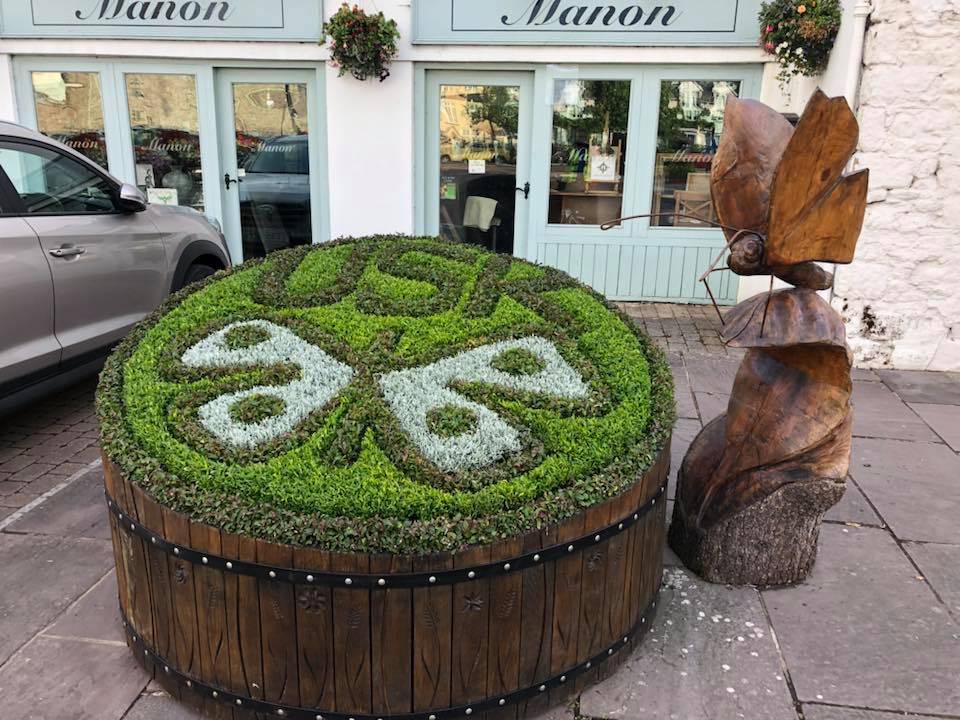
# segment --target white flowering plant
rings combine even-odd
[[[429,552],[494,541],[562,520],[627,488],[655,457],[673,425],[672,384],[668,366],[652,343],[598,295],[559,272],[470,247],[426,238],[376,237],[285,251],[236,269],[170,301],[133,331],[107,363],[98,395],[104,449],[125,472],[164,505],[234,533],[341,551]]]

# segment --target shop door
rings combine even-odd
[[[234,261],[262,257],[274,250],[317,242],[318,179],[320,175],[316,117],[312,117],[315,104],[315,74],[309,71],[225,69],[218,71],[216,84],[222,178],[224,229]]]
[[[432,71],[427,73],[427,100],[425,148],[425,227],[428,232],[449,240],[481,245],[495,252],[522,255],[525,249],[530,190],[530,146],[532,74],[520,72],[462,72]]]

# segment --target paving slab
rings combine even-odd
[[[850,474],[873,504],[885,522],[899,539],[960,544],[960,458],[944,444],[854,438],[851,455]]]
[[[678,419],[673,432],[671,443],[671,470],[668,489],[668,498],[672,499],[675,495],[676,481],[682,461],[692,441],[702,429],[699,420],[685,419]]]
[[[895,391],[903,400],[913,403],[927,403],[960,405],[960,376],[954,373],[896,370],[878,370],[878,374],[885,384]]]
[[[4,698],[2,711],[4,720],[120,720],[147,683],[147,677],[133,659],[126,645],[61,640],[38,637],[24,647],[0,669],[0,697]],[[165,716],[154,716],[158,720]]]
[[[853,395],[854,423],[853,432],[855,436],[936,442],[940,439],[895,393],[883,383],[854,381],[853,386]]]
[[[125,642],[125,637],[121,622],[118,599],[118,592],[115,571],[111,571],[106,576],[65,611],[53,625],[44,630],[43,635],[65,638]]]
[[[111,544],[106,541],[84,538],[57,538],[49,536],[0,533],[0,565],[4,579],[0,586],[0,664],[7,660],[14,651],[47,625],[110,570],[114,562]]]
[[[872,528],[851,528],[824,524],[818,561],[805,584],[792,588],[762,592],[799,700],[882,710],[951,715],[960,714],[960,627],[953,621],[886,530]]]
[[[907,718],[934,718],[937,716],[885,712],[865,709],[851,708],[810,704],[804,704],[803,708],[805,720],[893,720]]]
[[[880,382],[881,380],[874,370],[866,368],[855,368],[857,367],[851,369],[851,376],[853,380],[867,381]]]
[[[677,354],[668,354],[668,359],[672,372],[675,387],[674,392],[678,418],[697,418],[698,414],[687,375],[683,357]]]
[[[905,543],[904,547],[933,588],[954,614],[955,619],[960,620],[960,546],[956,545]]]
[[[736,361],[713,356],[687,356],[685,362],[692,389],[696,392],[719,393],[729,393],[733,385],[740,363]]]
[[[704,426],[716,417],[727,411],[730,396],[727,394],[717,394],[698,392],[695,395],[701,418]]]
[[[861,491],[852,481],[848,479],[845,492],[839,503],[826,513],[824,519],[827,521],[862,524],[878,526],[885,526],[882,520],[875,512]]]
[[[9,527],[8,531],[72,537],[84,537],[104,539],[110,539],[110,526],[104,498],[103,470],[98,468],[85,474]],[[64,478],[57,478],[62,482]]]
[[[608,719],[705,720],[745,718],[749,720],[796,720],[797,716],[782,671],[776,646],[757,592],[754,588],[733,588],[705,583],[681,568],[666,568],[660,606],[650,634],[613,676],[585,692],[581,697],[580,714],[587,717]]]
[[[123,720],[199,720],[204,717],[194,710],[175,700],[165,693],[159,692],[142,695],[123,717]]]
[[[956,452],[960,452],[960,405],[927,404],[915,403],[910,403],[910,407],[931,427],[934,432]]]

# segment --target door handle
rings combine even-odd
[[[529,196],[531,188],[530,183],[526,182],[523,187],[517,187],[514,192],[523,192],[524,196],[524,199],[529,199]]]
[[[243,181],[238,178],[231,178],[229,173],[224,173],[224,181],[225,189],[229,191],[231,184],[238,184]]]
[[[66,258],[78,256],[83,254],[86,252],[85,248],[76,246],[70,247],[62,247],[53,249],[49,251],[49,254],[55,257],[62,258]]]

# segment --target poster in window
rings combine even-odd
[[[612,154],[608,155],[600,154],[591,156],[590,171],[590,180],[593,182],[606,182],[613,183],[617,181],[616,162],[616,155]]]

